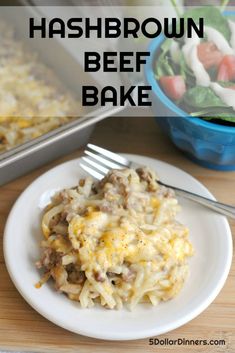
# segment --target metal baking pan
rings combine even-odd
[[[95,123],[111,115],[107,107],[98,110],[87,115],[35,139],[0,154],[0,185],[10,181],[46,163],[64,155],[86,144],[93,129]],[[82,68],[76,59],[57,41],[53,40],[50,44],[50,49],[54,55],[53,57],[43,50],[40,46],[40,41],[36,43],[36,50],[39,54],[42,62],[48,65],[73,93],[78,97],[81,85],[85,84],[95,84],[91,77],[87,75],[85,76]],[[17,16],[15,11],[11,11],[10,8],[3,8],[2,6],[0,19],[3,16],[5,20],[9,20],[13,23],[17,33],[22,33],[22,27],[28,23]],[[26,19],[31,15],[36,16],[37,14],[32,7],[21,7],[21,11],[25,13]],[[124,108],[118,107],[111,113],[115,113]],[[66,61],[66,69],[63,67]],[[96,86],[100,86],[96,81]],[[63,78],[61,75],[63,72]]]
[[[101,109],[96,111],[97,115],[87,115],[83,118],[78,119],[78,121],[74,121],[28,142],[18,146],[4,153],[0,154],[0,186],[48,162],[65,155],[77,149],[83,145],[86,144],[94,127],[95,123],[123,110],[123,107],[118,107],[113,109],[111,114],[109,109]]]

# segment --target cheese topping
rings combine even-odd
[[[45,275],[37,285],[38,287],[51,276],[54,280],[57,289],[67,294],[70,299],[80,302],[82,307],[90,307],[98,303],[105,307],[120,309],[125,302],[131,309],[138,303],[143,301],[155,304],[162,300],[168,300],[172,298],[179,292],[187,276],[188,270],[187,258],[193,254],[192,246],[188,239],[188,229],[175,219],[179,206],[173,192],[161,186],[157,182],[154,172],[145,168],[141,168],[135,171],[130,169],[111,171],[102,181],[94,183],[90,178],[80,181],[77,188],[64,190],[55,196],[45,212],[42,221],[42,228],[45,238],[42,244],[44,251],[43,257],[37,266],[45,268]]]

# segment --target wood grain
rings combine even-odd
[[[191,346],[172,345],[150,346],[147,339],[123,342],[112,342],[96,340],[71,333],[49,322],[30,307],[19,294],[12,283],[5,267],[1,240],[0,247],[0,349],[14,349],[38,352],[74,352],[83,353],[100,352],[104,353],[135,352],[204,352],[208,353],[222,352],[235,353],[235,279],[235,270],[234,263],[224,287],[213,303],[198,317],[182,327],[159,337],[161,339],[173,339],[184,338],[190,340],[203,339],[212,340],[219,340],[223,339],[227,342],[225,346],[201,346],[197,345]],[[99,144],[115,151],[147,155],[175,165],[190,173],[203,183],[219,200],[229,203],[235,203],[235,172],[220,172],[208,170],[200,167],[185,158],[162,133],[151,118],[111,118],[98,124],[91,139],[93,143]],[[80,156],[83,151],[79,151],[62,159],[43,167],[0,188],[0,236],[2,237],[7,216],[13,204],[21,192],[37,177],[53,166],[70,159]],[[230,222],[233,234],[235,234],[235,222]]]

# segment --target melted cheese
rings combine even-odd
[[[143,180],[135,170],[126,169],[121,171],[114,171],[95,187],[96,192],[93,192],[92,184],[87,178],[80,183],[78,188],[65,190],[55,198],[55,203],[50,205],[43,218],[43,222],[47,237],[42,244],[46,249],[45,266],[49,265],[49,269],[58,289],[68,294],[69,298],[80,302],[83,307],[89,307],[94,305],[93,299],[99,300],[101,305],[106,305],[110,308],[121,307],[123,302],[127,302],[134,307],[140,300],[147,299],[156,304],[159,300],[167,300],[174,296],[180,289],[186,276],[187,258],[193,254],[193,250],[188,238],[188,228],[176,221],[175,217],[178,210],[178,204],[174,194],[158,186],[155,174],[148,170],[142,170]],[[67,228],[64,235],[59,234],[61,227],[65,223],[64,214],[66,214]],[[76,278],[80,279],[78,283],[73,282]],[[53,227],[57,220],[60,223]]]

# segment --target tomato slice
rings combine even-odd
[[[226,66],[224,65],[223,65],[219,67],[217,77],[217,81],[230,81],[230,78],[228,70]]]
[[[178,100],[182,98],[186,91],[186,85],[183,77],[181,76],[164,76],[160,78],[160,84],[163,89],[168,97],[174,100]]]
[[[235,56],[231,55],[225,55],[219,66],[217,78],[218,81],[230,81],[235,79]]]
[[[206,70],[207,70],[214,66],[214,67],[218,67],[223,58],[223,55],[213,42],[201,42],[197,47],[198,57],[200,61],[203,65]]]

